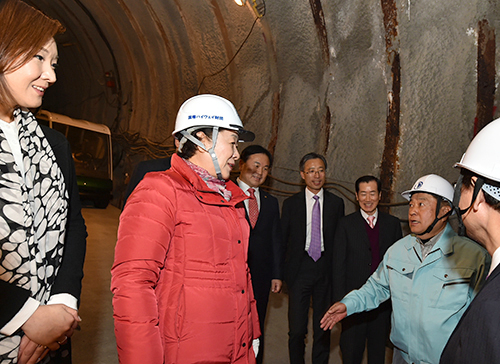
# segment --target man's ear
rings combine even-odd
[[[446,214],[451,211],[451,207],[450,205],[446,205],[440,208],[443,209],[444,209],[444,213]]]
[[[476,198],[474,202],[471,207],[471,209],[475,211],[475,212],[478,211],[482,204],[486,203],[484,194],[485,192],[481,189]]]
[[[452,210],[452,207],[450,205],[446,204],[447,205],[443,205],[441,208],[442,212],[443,210],[444,212],[443,216],[444,215],[448,213]]]

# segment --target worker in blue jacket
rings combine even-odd
[[[458,236],[448,223],[448,219],[453,210],[453,188],[449,182],[439,176],[431,174],[418,179],[411,190],[402,193],[403,197],[409,200],[409,211],[408,215],[411,234],[401,239],[389,248],[378,268],[361,288],[346,295],[341,301],[334,304],[324,316],[321,323],[323,329],[330,329],[339,321],[348,315],[377,308],[382,302],[391,299],[393,308],[392,317],[391,341],[394,345],[393,364],[437,364],[444,346],[468,306],[481,287],[490,264],[490,257],[483,248],[467,238]]]

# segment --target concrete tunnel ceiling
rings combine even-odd
[[[43,107],[51,111],[106,124],[112,128],[115,146],[115,201],[122,192],[125,173],[130,173],[137,161],[171,153],[173,141],[170,134],[174,126],[177,109],[185,99],[198,93],[215,93],[230,99],[235,105],[246,127],[256,132],[256,142],[270,149],[275,156],[271,186],[279,190],[297,191],[297,187],[279,181],[300,182],[297,164],[303,154],[314,151],[324,154],[329,161],[328,180],[350,199],[354,179],[364,174],[374,174],[382,177],[385,202],[402,202],[399,192],[409,187],[421,174],[438,173],[453,182],[458,173],[451,168],[460,157],[476,130],[497,116],[500,49],[499,42],[500,7],[497,0],[472,0],[465,4],[450,0],[383,0],[376,2],[365,0],[283,0],[279,1],[249,0],[241,7],[231,0],[25,0],[49,15],[60,20],[68,31],[58,39],[60,58],[57,82],[47,94]]]

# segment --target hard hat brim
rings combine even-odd
[[[255,137],[255,134],[252,132],[241,128],[237,130],[238,134],[239,142],[250,142],[254,141]]]
[[[497,181],[498,179],[498,177],[484,172],[485,171],[480,171],[476,168],[470,166],[466,164],[460,163],[462,162],[457,162],[456,164],[455,162],[454,168],[462,168],[470,171],[479,176],[489,179],[493,181]]]

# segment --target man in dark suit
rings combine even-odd
[[[289,355],[291,364],[304,364],[305,340],[307,333],[308,316],[311,298],[313,310],[313,341],[312,364],[327,364],[329,359],[330,343],[330,334],[320,329],[320,321],[323,315],[328,309],[331,296],[332,257],[335,233],[338,221],[344,216],[344,203],[342,199],[323,189],[327,164],[324,156],[314,153],[309,153],[302,158],[299,165],[300,169],[300,174],[306,185],[304,190],[290,197],[284,201],[282,211],[282,227],[284,240],[287,244],[285,266],[285,279],[289,293]]]
[[[159,171],[163,171],[168,170],[171,166],[171,157],[162,158],[142,161],[137,164],[128,183],[124,198],[123,206],[125,206],[126,202],[128,198],[135,188],[148,172]]]
[[[473,300],[456,327],[442,353],[440,363],[445,364],[500,363],[500,185],[500,170],[497,165],[500,158],[500,150],[498,142],[498,136],[500,132],[500,118],[493,121],[482,129],[472,141],[462,159],[455,167],[461,167],[461,174],[455,190],[455,203],[458,207],[458,214],[466,228],[467,235],[484,246],[492,258],[488,276],[482,289]]]
[[[262,363],[264,347],[264,326],[269,298],[269,292],[280,293],[282,286],[283,274],[282,270],[284,254],[281,233],[279,206],[277,199],[258,187],[264,182],[272,165],[272,156],[269,151],[259,145],[251,145],[242,151],[239,164],[240,174],[237,182],[239,186],[250,198],[244,201],[247,219],[250,226],[248,261],[261,329],[260,345],[256,363]]]
[[[402,238],[401,225],[399,219],[391,215],[379,211],[377,207],[381,196],[381,183],[379,179],[373,176],[362,176],[355,182],[356,198],[359,204],[360,210],[341,219],[337,228],[333,253],[333,296],[335,301],[339,301],[349,292],[362,286],[379,265],[387,249],[395,242]],[[366,343],[368,355],[368,364],[385,364],[385,345],[390,333],[390,302],[386,301],[374,310],[360,313],[347,317],[342,322],[342,331],[340,341],[340,346],[343,364],[361,364]]]

